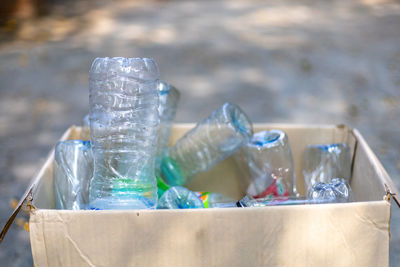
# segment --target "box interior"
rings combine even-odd
[[[388,266],[390,217],[390,202],[382,200],[385,193],[384,183],[395,193],[393,183],[358,131],[344,126],[328,126],[257,124],[254,131],[274,128],[282,129],[288,134],[293,153],[298,185],[303,186],[301,168],[304,149],[307,144],[346,142],[352,149],[354,161],[353,168],[352,186],[357,202],[353,203],[313,205],[277,206],[258,208],[246,208],[167,210],[113,210],[93,211],[54,210],[55,202],[53,186],[53,150],[31,186],[33,203],[37,208],[31,210],[29,225],[32,253],[36,266],[205,266],[384,266]],[[213,169],[194,178],[188,185],[192,190],[206,190],[224,193],[238,200],[243,194],[239,186],[240,176],[232,159],[227,159]],[[70,127],[61,139],[88,139],[88,129]],[[172,143],[195,125],[178,123],[173,130]]]
[[[324,144],[345,142],[349,145],[352,154],[353,162],[351,185],[356,201],[373,201],[382,200],[386,193],[384,183],[377,173],[376,165],[367,144],[363,142],[359,143],[361,136],[357,136],[352,129],[342,125],[314,125],[316,126],[304,125],[264,124],[254,124],[254,132],[272,129],[280,129],[287,133],[291,147],[294,161],[297,184],[297,190],[304,196],[304,180],[302,172],[303,158],[304,150],[307,144]],[[209,171],[196,175],[186,186],[190,189],[196,191],[207,191],[223,193],[235,199],[239,199],[243,197],[245,193],[241,190],[240,183],[240,172],[232,157],[230,157],[213,168]],[[55,202],[53,178],[53,150],[49,158],[33,186],[33,203],[37,209],[55,209]],[[89,130],[84,128],[72,126],[65,133],[61,140],[76,139],[80,139],[85,140],[89,139]],[[195,125],[193,124],[176,124],[173,128],[170,144],[173,144],[183,135]]]

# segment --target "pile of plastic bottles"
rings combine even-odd
[[[172,127],[181,94],[174,86],[159,80],[159,70],[155,61],[147,58],[96,58],[90,69],[90,113],[84,118],[84,127],[90,127],[90,141],[72,140],[59,142],[55,148],[54,181],[57,209],[87,209],[101,210],[110,209],[176,209],[199,208],[248,207],[345,202],[354,201],[349,184],[351,176],[350,148],[345,144],[310,145],[305,149],[303,172],[307,189],[306,197],[301,197],[296,187],[296,179],[289,139],[285,132],[276,129],[254,133],[250,119],[237,105],[225,103],[183,136],[172,146],[168,146]],[[196,174],[207,171],[232,155],[241,172],[243,190],[246,196],[238,201],[216,192],[194,192],[184,187]]]

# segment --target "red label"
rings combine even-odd
[[[262,192],[259,194],[252,197],[256,198],[260,198],[273,197],[271,198],[280,197],[288,197],[289,195],[288,191],[286,189],[285,185],[283,184],[281,179],[275,179],[271,185]]]

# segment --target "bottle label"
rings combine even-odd
[[[196,195],[202,200],[204,207],[205,208],[209,208],[209,198],[210,192],[195,192]]]
[[[167,191],[170,187],[161,177],[156,174],[157,182],[157,187],[158,191],[157,191],[159,199],[162,195],[163,195],[165,191]]]

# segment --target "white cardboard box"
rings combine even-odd
[[[357,202],[340,204],[307,205],[248,208],[174,210],[84,211],[55,210],[55,200],[53,186],[53,151],[24,197],[32,208],[30,215],[30,237],[34,262],[36,267],[72,266],[269,266],[388,266],[390,229],[390,204],[388,192],[396,193],[394,184],[359,132],[342,125],[299,125],[255,124],[255,131],[274,128],[285,130],[288,135],[293,154],[297,181],[301,193],[304,193],[304,183],[301,169],[303,152],[307,144],[347,142],[352,151],[353,161],[351,186]],[[192,190],[221,192],[238,200],[243,196],[238,182],[240,177],[233,160],[229,158],[209,171],[195,177],[188,186]],[[88,139],[88,132],[73,126],[63,135],[62,139]],[[194,125],[190,124],[178,124],[174,126],[171,143],[175,141]]]

